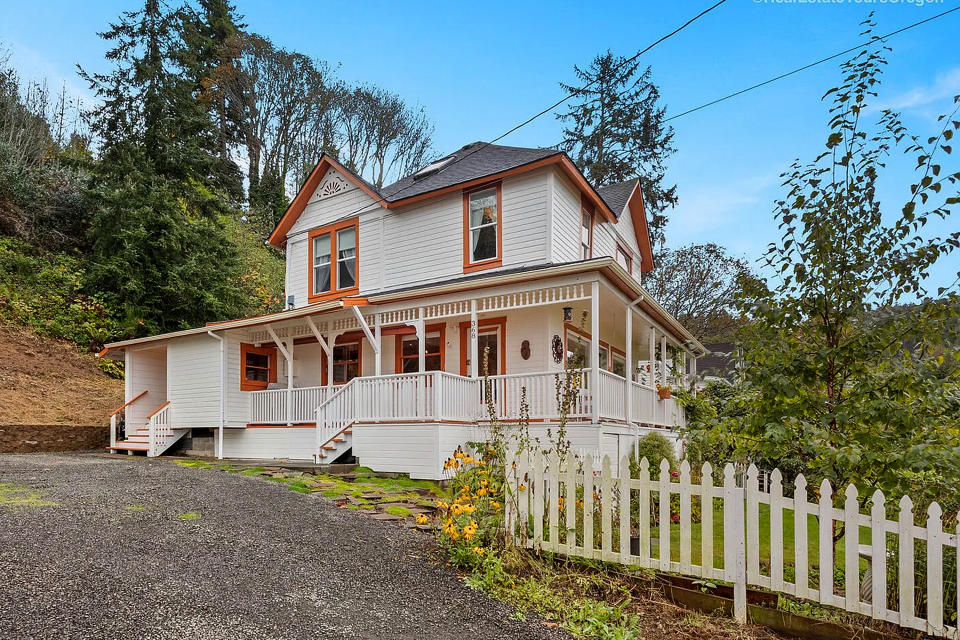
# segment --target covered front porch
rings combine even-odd
[[[695,369],[695,343],[684,340],[648,297],[631,298],[600,272],[585,275],[399,300],[360,300],[343,309],[247,329],[241,381],[265,386],[248,392],[249,427],[315,425],[317,452],[353,424],[441,423],[478,425],[492,420],[549,423],[565,418],[571,423],[669,428],[683,425],[683,412],[672,393]],[[565,371],[572,373],[575,389],[568,407],[561,409],[557,392]]]

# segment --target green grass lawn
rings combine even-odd
[[[759,504],[759,545],[761,565],[769,566],[771,551],[770,528],[770,506],[765,504]],[[794,565],[795,558],[794,510],[783,509],[783,556],[785,564]],[[808,567],[813,568],[819,566],[819,540],[818,519],[813,514],[807,514]],[[723,508],[717,503],[713,513],[714,567],[723,567]],[[692,562],[699,565],[701,561],[701,542],[703,534],[702,523],[692,523],[691,555]],[[679,562],[680,552],[680,525],[672,524],[670,530],[671,559]],[[845,537],[838,542],[835,550],[834,565],[841,568],[844,566],[844,557]],[[860,544],[870,544],[870,530],[860,528]],[[659,535],[659,527],[653,527],[651,533],[654,538]],[[659,550],[654,544],[654,554],[658,556]]]

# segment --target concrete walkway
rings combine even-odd
[[[569,636],[533,621],[519,622],[511,618],[512,609],[467,588],[451,569],[435,561],[429,536],[358,515],[316,495],[298,494],[269,481],[216,471],[181,468],[167,461],[117,456],[38,454],[0,457],[0,638],[368,638],[373,639],[564,638]],[[52,505],[14,506],[22,501]]]

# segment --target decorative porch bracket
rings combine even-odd
[[[358,306],[351,306],[352,311],[355,316],[360,327],[373,348],[375,353],[379,353],[380,349],[380,345],[363,316]]]
[[[311,331],[328,358],[332,358],[331,346],[323,336],[314,322],[312,316],[307,316],[306,321]]]

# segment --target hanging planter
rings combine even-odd
[[[662,387],[658,385],[657,389],[659,397],[662,400],[668,399],[672,397],[672,391],[670,387]]]

